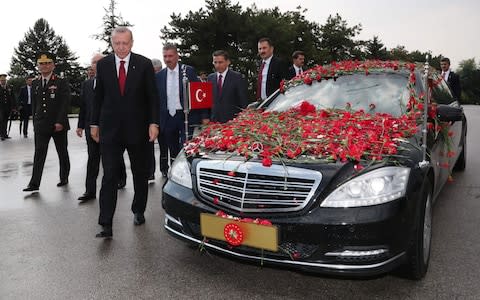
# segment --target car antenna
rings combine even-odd
[[[424,82],[425,88],[424,109],[423,113],[422,134],[422,152],[423,158],[421,162],[419,164],[420,167],[424,167],[428,165],[429,164],[427,160],[426,161],[427,149],[427,135],[428,113],[428,106],[430,102],[430,95],[428,78],[429,74],[429,57],[427,53],[426,55],[426,61],[424,65]]]

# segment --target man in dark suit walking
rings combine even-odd
[[[55,67],[53,54],[49,53],[41,53],[37,59],[37,65],[41,76],[38,80],[34,80],[32,84],[33,97],[32,102],[34,132],[35,146],[35,150],[32,176],[29,185],[22,191],[29,192],[38,191],[40,184],[44,165],[47,154],[49,141],[52,137],[59,157],[60,167],[60,182],[56,185],[59,187],[68,184],[68,179],[70,168],[70,163],[67,148],[67,132],[70,128],[67,114],[70,102],[70,89],[67,80],[56,76],[53,72]]]
[[[450,62],[449,58],[444,57],[443,59],[442,57],[440,64],[442,72],[441,74],[445,81],[447,81],[448,85],[449,85],[455,100],[460,101],[461,93],[461,88],[459,76],[450,69]]]
[[[93,75],[92,77],[84,81],[81,86],[80,103],[80,109],[76,133],[79,137],[83,137],[83,131],[85,131],[85,136],[87,144],[87,149],[88,155],[85,188],[86,186],[85,193],[78,198],[78,200],[83,202],[97,198],[96,197],[97,184],[96,184],[99,171],[100,157],[100,145],[92,139],[90,129],[91,117],[94,101],[94,92],[96,84],[96,80],[95,76],[96,72],[96,63],[105,56],[101,54],[95,54],[92,59],[90,69]],[[124,161],[122,158],[120,161],[120,180],[117,188],[122,188],[125,186],[126,178],[126,173]]]
[[[0,137],[1,141],[10,138],[7,133],[8,120],[13,107],[14,107],[14,98],[13,93],[11,89],[7,84],[7,74],[0,74]]]
[[[24,138],[28,138],[28,131],[29,119],[32,114],[32,105],[31,107],[32,99],[32,83],[35,76],[29,75],[26,80],[26,85],[21,88],[18,100],[20,107],[20,127],[23,131]]]
[[[111,39],[114,52],[98,62],[94,103],[90,128],[92,138],[100,144],[104,173],[99,201],[100,207],[99,223],[102,227],[102,231],[95,236],[101,238],[112,238],[112,223],[117,201],[118,172],[125,148],[129,155],[133,175],[134,191],[134,197],[131,208],[134,215],[134,225],[140,225],[145,223],[144,213],[146,208],[148,192],[148,179],[151,156],[149,142],[153,142],[157,138],[159,130],[159,104],[158,94],[155,86],[154,71],[151,61],[145,57],[131,52],[133,44],[133,34],[127,27],[117,27],[112,32]]]
[[[213,87],[213,103],[211,113],[211,121],[218,122],[224,123],[232,119],[243,109],[248,105],[247,88],[245,80],[241,73],[229,69],[230,62],[229,55],[226,51],[218,50],[212,54],[214,67],[216,71],[208,76],[208,81],[212,83]]]
[[[292,56],[292,60],[293,64],[288,68],[286,80],[287,79],[289,80],[296,76],[302,74],[304,70],[303,67],[304,67],[305,55],[303,51],[298,51],[298,50],[293,52]]]
[[[160,108],[161,130],[164,130],[164,135],[170,154],[171,159],[175,158],[179,152],[185,141],[185,126],[184,122],[185,118],[183,107],[184,109],[183,77],[186,76],[190,82],[199,81],[196,71],[193,67],[183,64],[178,63],[179,57],[176,46],[172,44],[166,44],[163,48],[163,56],[166,67],[156,74],[156,83],[160,97]],[[199,110],[191,111],[188,118],[189,124],[188,136],[192,137],[194,126],[208,123],[209,119],[209,110]]]
[[[257,100],[264,100],[276,91],[279,87],[282,80],[286,78],[287,74],[287,68],[285,63],[277,57],[273,56],[274,48],[272,41],[268,38],[261,38],[258,42],[258,53],[261,58],[260,65],[258,72],[257,87],[257,91],[256,96]]]

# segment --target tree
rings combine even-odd
[[[480,66],[477,67],[474,57],[460,62],[459,67],[457,71],[460,77],[461,86],[462,90],[462,103],[469,104],[480,104]]]
[[[323,61],[327,63],[334,61],[357,58],[359,52],[358,50],[363,44],[353,40],[361,31],[363,27],[359,24],[349,27],[346,20],[343,20],[341,16],[338,13],[334,16],[330,15],[325,24],[320,26],[320,46],[323,53]]]
[[[317,48],[318,44],[318,25],[307,21],[303,15],[305,11],[298,7],[296,11],[280,12],[278,8],[259,10],[255,5],[244,10],[238,3],[234,4],[229,0],[206,0],[206,6],[195,12],[190,11],[184,18],[181,14],[172,14],[170,24],[161,29],[161,38],[169,42],[178,42],[178,48],[183,62],[193,65],[199,70],[212,71],[212,52],[220,49],[227,50],[231,56],[232,68],[246,75],[253,95],[253,87],[256,79],[257,67],[256,63],[258,38],[269,37],[273,40],[275,47],[275,54],[289,61],[293,50],[303,50],[308,61],[313,64],[319,57]]]
[[[372,40],[367,41],[366,44],[366,48],[365,50],[367,59],[381,59],[383,60],[388,58],[388,56],[386,48],[379,38],[378,36],[373,36]]]
[[[62,37],[56,34],[45,19],[41,18],[35,22],[34,26],[27,31],[22,41],[20,41],[18,47],[14,49],[14,54],[11,61],[10,68],[10,75],[14,77],[20,77],[24,78],[29,74],[37,74],[36,63],[36,58],[38,53],[47,51],[51,53],[56,57],[55,72],[59,74],[63,74],[69,81],[73,92],[77,91],[83,78],[82,73],[83,69],[79,66],[76,55],[70,49]]]
[[[115,0],[110,0],[109,8],[104,8],[105,14],[102,19],[103,21],[103,28],[102,33],[93,35],[93,38],[97,40],[104,41],[107,45],[106,49],[102,52],[105,54],[111,53],[113,49],[111,43],[111,34],[114,28],[120,26],[125,26],[129,27],[134,26],[127,21],[124,21],[120,14],[116,15],[116,4],[117,4]]]

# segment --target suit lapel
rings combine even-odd
[[[223,99],[223,95],[224,95],[226,90],[228,89],[230,84],[229,85],[230,79],[230,71],[231,73],[230,69],[226,74],[224,78],[223,79],[222,92],[219,98],[217,99]]]
[[[125,86],[125,95],[127,94],[132,81],[133,81],[135,74],[136,70],[136,66],[135,64],[136,62],[135,55],[132,53],[131,52],[130,59],[128,66],[127,76]]]
[[[115,91],[118,95],[119,97],[120,95],[120,89],[118,81],[118,77],[115,60],[115,55],[113,54],[112,54],[104,59],[108,59],[108,63],[110,64],[110,67],[109,67],[111,71],[107,72],[107,74],[110,72],[114,72],[109,74],[113,74],[112,78]]]

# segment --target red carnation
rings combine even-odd
[[[312,84],[313,80],[310,78],[312,77],[306,76],[303,80],[305,84],[310,85]]]
[[[270,167],[272,165],[272,161],[270,157],[266,157],[262,159],[262,165],[266,167]]]
[[[302,103],[300,105],[300,111],[302,115],[305,115],[312,112],[315,112],[316,110],[315,106],[311,104],[307,101],[302,101]]]

